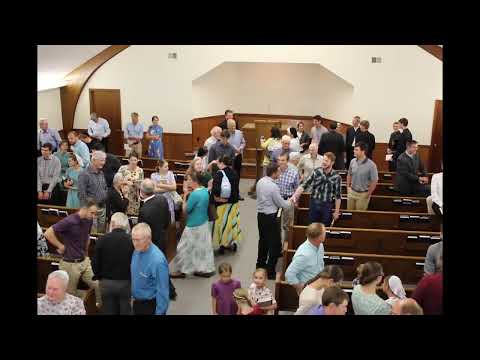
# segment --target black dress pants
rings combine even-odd
[[[133,302],[133,314],[136,315],[155,315],[156,307],[156,299],[154,298],[155,299],[143,300],[139,300],[135,299]]]
[[[277,260],[281,253],[281,240],[280,225],[276,213],[270,214],[258,213],[257,215],[259,234],[259,238],[257,262],[256,267],[266,269],[269,275],[275,275],[275,268]]]
[[[242,163],[243,159],[242,154],[237,154],[233,162],[233,167],[236,172],[240,180],[241,174]]]
[[[346,168],[348,171],[350,164],[351,160],[354,158],[353,147],[347,147],[346,150]]]
[[[131,294],[131,280],[118,280],[102,279],[100,282],[100,289],[102,297],[102,306],[101,313],[104,315],[131,315],[132,311],[130,302]]]

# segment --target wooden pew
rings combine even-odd
[[[179,170],[184,171],[188,168],[190,164],[190,160],[167,159],[164,160],[168,161],[170,170]],[[145,157],[141,157],[139,160],[138,165],[144,168],[154,169],[157,165],[159,159]],[[123,165],[128,164],[128,157],[120,155],[116,155],[120,160]]]
[[[185,171],[182,171],[174,170],[173,173],[175,177],[177,185],[178,184],[183,184],[184,179],[185,175]],[[156,169],[152,168],[143,168],[144,176],[145,180],[146,178],[150,178],[153,173],[156,172]]]
[[[339,252],[379,254],[388,255],[413,256],[424,256],[429,245],[440,241],[440,232],[434,232],[411,231],[399,230],[368,229],[350,228],[333,228],[327,227],[326,239],[324,243],[325,250]],[[288,243],[288,249],[296,250],[306,239],[306,226],[293,225],[289,230]],[[342,234],[345,237],[341,238]]]
[[[297,293],[295,288],[291,285],[284,281],[280,281],[275,283],[275,299],[277,303],[277,307],[276,314],[280,311],[296,312],[298,308],[299,304],[299,297]],[[343,281],[341,285],[342,289],[346,292],[350,294],[349,306],[348,307],[347,315],[353,315],[353,308],[351,304],[351,293],[353,289],[352,283],[348,281]],[[405,289],[407,297],[411,297],[416,285],[411,284],[404,284]],[[380,287],[377,287],[377,295],[386,300],[387,296]]]
[[[386,182],[393,183],[395,178],[396,174],[395,172],[383,171],[378,171],[379,180],[379,184],[381,182]],[[337,172],[342,176],[342,181],[346,182],[347,174],[347,170],[342,170]],[[433,173],[427,173],[427,177],[429,178],[429,183],[431,183],[431,178],[433,175]]]
[[[340,252],[326,251],[324,259],[325,265],[337,265],[341,267],[344,273],[344,280],[351,281],[357,277],[356,269],[359,265],[370,261],[374,261],[382,264],[383,270],[386,275],[397,275],[405,283],[417,283],[423,276],[424,257],[420,256],[409,256],[387,255],[360,253]],[[284,252],[284,269],[287,269],[293,258],[295,251],[290,249]]]
[[[372,195],[389,196],[401,196],[398,192],[394,190],[394,188],[393,183],[387,182],[381,182],[383,183],[378,183]],[[348,191],[347,190],[346,182],[342,182],[342,185],[341,192],[343,195],[347,195]]]
[[[98,310],[96,306],[95,291],[92,289],[88,288],[85,292],[85,294],[82,299],[85,307],[86,313],[86,315],[96,315],[98,314]],[[37,293],[37,297],[39,298],[45,295],[44,293]]]
[[[334,223],[334,227],[349,228],[361,228],[393,230],[426,231],[440,231],[440,226],[441,220],[439,216],[425,213],[396,212],[392,211],[372,211],[350,210],[341,210],[339,219]],[[308,208],[295,208],[294,225],[310,225]]]
[[[426,198],[418,197],[389,196],[372,195],[369,204],[368,210],[375,211],[389,211],[404,212],[427,213]],[[310,193],[304,193],[299,197],[298,206],[302,208],[309,208]],[[342,194],[341,209],[347,209],[347,196]]]

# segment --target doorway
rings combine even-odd
[[[124,155],[123,140],[123,133],[121,121],[121,112],[120,89],[89,89],[90,107],[90,113],[95,112],[98,116],[106,119],[110,125],[111,133],[108,139],[108,152],[117,155]]]

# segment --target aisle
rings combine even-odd
[[[252,281],[252,274],[255,269],[258,241],[258,232],[256,214],[256,200],[251,199],[247,194],[254,181],[249,179],[242,179],[240,183],[240,191],[246,200],[240,202],[240,207],[241,227],[243,234],[243,239],[236,254],[227,252],[223,255],[215,257],[216,268],[222,262],[227,262],[231,264],[233,268],[233,275],[236,279],[240,280],[243,287],[248,287]],[[190,277],[186,279],[172,279],[177,290],[178,296],[177,300],[171,302],[167,313],[169,315],[208,315],[212,314],[211,303],[211,284],[218,279],[218,273],[216,275],[208,279],[196,277]],[[273,292],[274,290],[274,281],[268,281],[268,285]]]

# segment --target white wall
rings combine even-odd
[[[415,45],[357,45],[279,46],[242,45],[212,46],[135,45],[124,50],[100,68],[89,81],[83,91],[76,110],[74,127],[86,128],[89,117],[88,88],[117,88],[121,90],[123,124],[127,123],[131,112],[138,111],[142,122],[148,125],[153,114],[158,114],[166,132],[190,133],[192,120],[199,100],[193,98],[192,81],[224,62],[318,63],[351,84],[354,89],[350,109],[334,120],[350,122],[352,116],[357,114],[371,122],[371,130],[376,136],[378,142],[387,142],[391,129],[391,122],[405,116],[410,120],[412,134],[422,144],[430,144],[434,99],[442,99],[442,62]],[[374,57],[382,57],[382,64],[372,64],[370,59]],[[220,102],[227,102],[232,90],[226,88],[224,98]],[[223,106],[207,115],[221,114],[227,107]],[[169,52],[177,52],[178,60],[167,59]],[[294,108],[301,99],[291,98],[289,106]],[[239,105],[253,108],[259,105],[241,101]],[[272,104],[271,112],[282,107],[287,104]],[[311,113],[300,113],[294,115],[313,115],[326,109],[319,109]],[[256,99],[255,89],[249,89],[252,95],[251,99]],[[243,111],[231,104],[235,111]],[[214,103],[210,102],[208,106],[213,109]]]
[[[40,118],[47,118],[48,120],[49,127],[54,128],[59,130],[63,129],[60,94],[60,88],[42,91],[37,92],[37,127]]]

